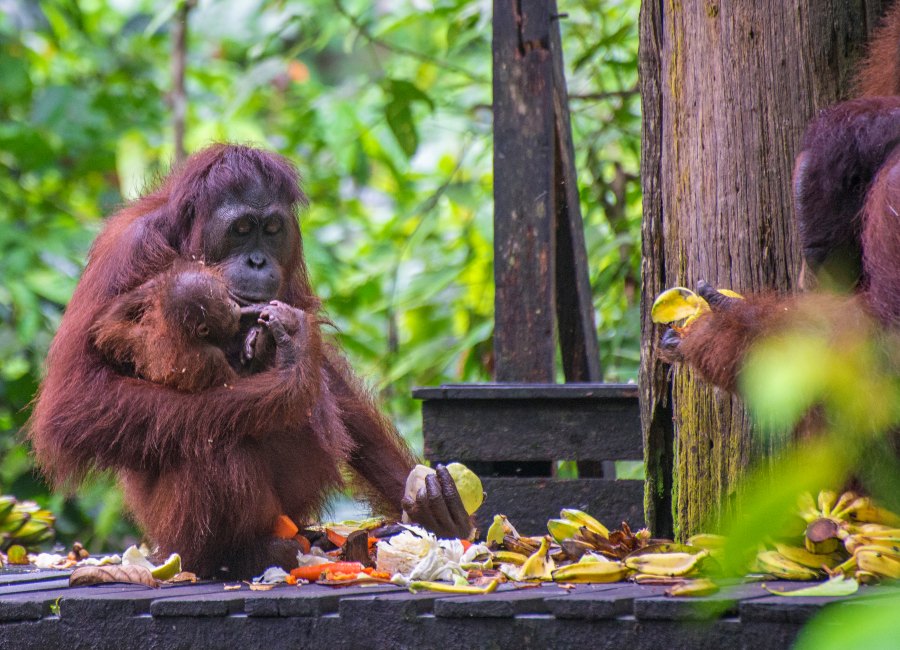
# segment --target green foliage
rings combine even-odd
[[[215,140],[248,142],[278,151],[297,161],[312,205],[300,218],[312,277],[354,365],[385,401],[385,407],[406,437],[421,446],[418,405],[409,397],[413,385],[489,380],[493,321],[490,2],[483,0],[408,1],[392,3],[390,13],[361,0],[210,0],[191,11],[187,68],[187,150],[193,151]],[[25,447],[17,439],[50,341],[103,216],[150,185],[167,168],[174,148],[167,99],[171,55],[168,29],[178,3],[135,0],[32,3],[14,0],[0,22],[0,398],[0,489],[55,508],[63,541],[79,538],[93,549],[121,548],[131,528],[119,514],[121,500],[108,478],[80,491],[76,497],[52,496],[35,475]],[[637,84],[637,0],[590,0],[560,6],[570,17],[561,20],[586,237],[604,369],[608,380],[633,380],[637,375],[640,193],[638,178],[640,120]]]
[[[792,517],[800,492],[818,493],[821,488],[840,490],[852,475],[859,479],[871,496],[894,512],[900,511],[900,464],[895,440],[900,422],[900,384],[895,351],[900,343],[896,335],[877,331],[878,327],[856,309],[821,309],[822,300],[795,308],[794,318],[803,324],[788,333],[762,342],[751,351],[741,385],[754,417],[780,453],[759,464],[743,483],[740,504],[726,529],[725,570],[729,575],[743,575],[759,544],[775,539],[796,536],[796,517]],[[896,613],[897,597],[876,601],[855,602],[840,608],[830,608],[814,619],[798,640],[798,648],[834,649],[846,647],[849,640],[856,647],[889,648],[898,630]],[[781,434],[798,426],[811,408],[815,408],[816,436],[785,449]],[[842,314],[843,320],[835,323],[835,315]]]

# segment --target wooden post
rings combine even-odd
[[[494,343],[497,382],[554,383],[557,328],[566,381],[599,381],[601,376],[576,179],[556,5],[544,0],[494,0],[493,38],[495,254],[495,326]]]
[[[656,294],[664,288],[679,285],[693,287],[699,279],[741,292],[795,288],[801,261],[791,211],[790,175],[802,133],[816,111],[846,96],[854,62],[885,4],[880,0],[752,0],[728,3],[712,0],[684,2],[642,2],[640,66],[644,122],[642,172],[644,190],[641,383],[642,417],[647,475],[647,520],[655,534],[665,534],[668,525],[682,538],[704,526],[715,526],[724,506],[737,502],[736,483],[751,457],[751,426],[739,400],[714,390],[685,368],[676,370],[670,386],[655,353],[661,331],[650,322],[649,309]]]

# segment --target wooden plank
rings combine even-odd
[[[353,598],[345,598],[340,601],[339,608],[339,615],[343,618],[350,620],[365,627],[376,627],[381,626],[390,621],[402,621],[411,622],[421,615],[432,613],[435,602],[440,599],[461,597],[462,596],[435,592],[421,592],[413,594],[406,590],[402,592],[379,595],[366,595]]]
[[[750,623],[758,621],[799,624],[805,623],[827,606],[833,605],[847,599],[840,597],[782,597],[773,595],[768,597],[753,599],[741,602],[738,607],[741,620],[745,623]]]
[[[565,592],[556,585],[516,589],[509,585],[505,585],[492,594],[473,596],[463,596],[437,600],[434,604],[434,615],[443,618],[509,618],[524,614],[548,614],[545,598],[565,596]]]
[[[56,579],[35,581],[33,582],[22,582],[9,585],[0,586],[0,596],[24,593],[37,591],[56,590],[68,588],[68,578],[60,579]]]
[[[538,399],[554,400],[563,399],[637,399],[639,394],[638,386],[634,384],[604,383],[549,384],[545,383],[498,383],[479,384],[443,384],[437,387],[417,387],[412,390],[413,397],[424,400],[441,400],[469,399],[478,400],[511,399],[529,400]]]
[[[555,241],[553,193],[553,169],[554,151],[552,89],[552,62],[548,52],[549,13],[541,0],[493,0],[493,21],[494,206],[495,322],[494,345],[497,379],[503,381],[555,381],[555,276],[554,271]]]
[[[12,621],[37,620],[50,614],[51,605],[64,598],[76,598],[91,593],[119,593],[149,591],[156,591],[144,586],[134,585],[105,585],[93,587],[53,589],[11,594],[0,596],[0,621]]]
[[[552,399],[519,397],[508,399],[426,399],[423,403],[423,429],[425,437],[425,457],[434,461],[463,460],[495,461],[558,460],[641,460],[643,456],[640,430],[639,405],[636,397],[615,396],[609,397],[599,394],[593,397]]]
[[[222,588],[221,583],[202,583],[193,585],[165,586],[158,589],[154,589],[132,585],[126,590],[104,588],[99,585],[82,589],[74,589],[63,593],[59,604],[61,617],[65,619],[76,619],[87,621],[103,618],[135,616],[151,613],[153,604],[164,599],[182,597],[199,598],[204,594],[220,592]]]
[[[662,595],[634,600],[634,615],[640,620],[691,621],[701,621],[712,620],[727,616],[734,616],[738,614],[738,606],[740,602],[748,599],[766,597],[772,595],[759,584],[742,584],[724,588],[715,594],[703,597],[674,597]],[[808,586],[813,583],[801,585]]]
[[[336,613],[342,600],[346,598],[387,594],[399,592],[407,593],[405,589],[391,585],[361,587],[363,586],[335,588],[315,585],[305,585],[299,588],[288,590],[280,589],[267,592],[254,592],[247,596],[244,607],[248,617],[309,617],[322,616]]]
[[[643,514],[641,502],[644,486],[642,481],[631,480],[583,479],[568,480],[543,478],[482,477],[482,484],[487,495],[483,504],[476,515],[476,522],[479,529],[486,532],[494,514],[501,513],[507,515],[522,534],[546,534],[546,520],[558,517],[561,508],[577,508],[590,513],[611,528],[617,528],[622,521],[626,521],[635,530],[643,526]]]
[[[632,614],[635,599],[661,595],[668,587],[637,585],[630,583],[618,583],[609,585],[592,585],[590,589],[580,588],[566,597],[548,598],[546,604],[549,612],[559,619],[576,619],[592,621],[614,619],[618,617]]]
[[[565,73],[556,2],[552,0],[541,10],[550,12],[549,47],[552,58],[555,156],[554,173],[554,191],[556,226],[556,311],[562,363],[566,382],[594,382],[602,380],[602,374],[584,234],[584,226],[581,214]]]
[[[61,578],[68,578],[72,571],[63,571],[34,569],[19,571],[11,570],[7,567],[0,572],[0,586],[13,585],[23,583],[31,583],[43,581],[55,580]]]

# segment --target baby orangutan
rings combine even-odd
[[[197,392],[213,386],[231,383],[238,376],[223,353],[223,347],[238,334],[242,310],[229,294],[225,284],[216,270],[198,262],[178,262],[165,272],[115,300],[102,313],[91,329],[91,336],[97,348],[109,361],[132,369],[138,377],[185,392]],[[263,338],[259,336],[259,330],[254,327],[252,341],[249,336],[242,353],[242,359],[249,363]]]

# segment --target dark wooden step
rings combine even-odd
[[[482,477],[482,483],[487,496],[476,516],[477,524],[483,535],[495,514],[505,514],[521,533],[527,535],[546,534],[546,520],[559,517],[561,508],[575,508],[590,513],[611,529],[617,528],[624,520],[635,530],[643,526],[643,481],[599,479],[595,478],[573,479],[494,477]]]
[[[547,461],[568,460],[591,461],[643,460],[637,386],[625,384],[467,384],[415,389],[412,394],[423,401],[423,427],[426,458],[432,461]]]

